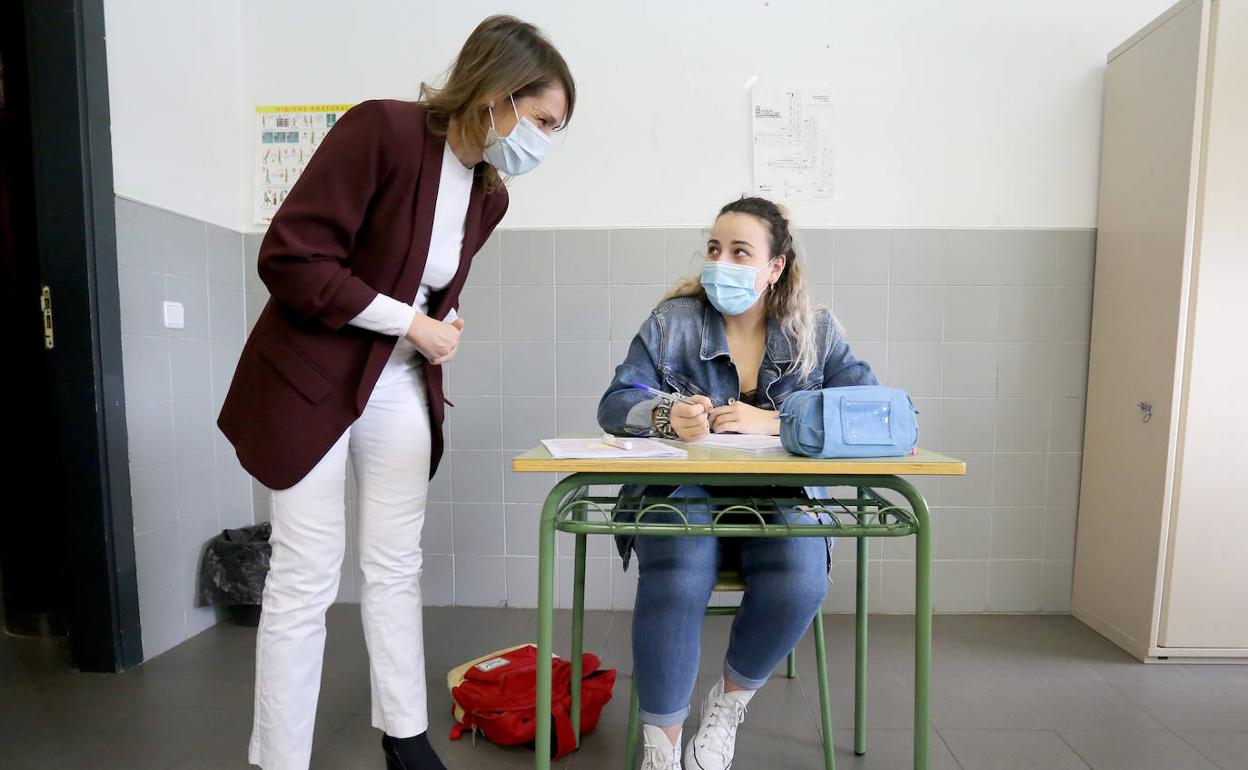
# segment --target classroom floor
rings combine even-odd
[[[1139,770],[1248,769],[1248,665],[1143,665],[1132,659],[1069,616],[937,616],[931,770],[1053,770],[1088,767]],[[0,767],[111,770],[244,768],[250,722],[255,630],[222,624],[122,676],[80,674],[68,669],[65,644],[0,637]],[[850,616],[828,616],[838,769],[910,767],[911,680],[911,618],[879,615],[871,620],[868,754],[855,758],[851,745],[853,632]],[[468,740],[450,743],[445,671],[468,658],[534,638],[534,611],[433,607],[425,612],[433,741],[451,770],[531,767],[532,753]],[[367,664],[357,606],[338,605],[331,609],[326,661],[312,768],[331,770],[384,767],[377,731],[370,727]],[[753,701],[739,739],[736,769],[821,768],[812,642],[808,634],[799,650],[797,680],[776,677]],[[598,728],[561,767],[606,769],[621,766],[629,680],[623,676]],[[629,670],[629,613],[590,612],[586,624],[586,646],[625,673]],[[704,671],[694,697],[699,703],[722,661],[730,618],[709,618],[703,638]],[[566,651],[568,615],[560,612],[557,630],[560,651]]]

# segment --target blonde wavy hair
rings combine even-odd
[[[566,94],[567,108],[562,127],[567,125],[572,115],[576,99],[575,83],[564,58],[537,27],[512,16],[497,15],[485,18],[470,35],[440,87],[421,82],[419,101],[427,107],[427,125],[437,136],[447,136],[452,118],[456,121],[457,139],[468,146],[480,148],[485,146],[488,122],[483,119],[489,103],[506,102],[509,95],[517,99],[541,92],[550,87],[561,86]],[[492,192],[502,187],[503,182],[497,170],[487,164],[485,171],[486,191]]]
[[[816,349],[816,322],[818,313],[823,307],[812,295],[804,275],[804,265],[798,254],[787,212],[779,205],[766,199],[757,197],[744,197],[726,204],[716,217],[734,213],[751,215],[764,223],[769,229],[771,258],[786,256],[786,265],[776,283],[767,289],[764,297],[767,318],[779,320],[782,332],[796,345],[796,356],[786,373],[794,373],[803,380],[823,365],[822,351]],[[700,281],[700,274],[678,280],[661,301],[682,297],[693,297],[705,302],[709,301]]]

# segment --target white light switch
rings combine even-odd
[[[184,329],[184,308],[182,304],[177,302],[163,302],[164,318],[164,327],[172,329]]]

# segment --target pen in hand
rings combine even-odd
[[[677,402],[689,404],[696,404],[689,398],[680,394],[670,394],[640,383],[630,381],[629,386],[646,392],[652,396],[673,403]]]

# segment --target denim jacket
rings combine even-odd
[[[598,405],[599,426],[612,435],[653,436],[652,412],[661,401],[628,384],[636,382],[669,392],[707,396],[717,406],[727,404],[730,398],[740,399],[739,377],[730,355],[723,317],[712,305],[692,296],[667,300],[653,311],[632,341],[625,361],[617,367],[615,377]],[[802,379],[789,370],[796,358],[797,345],[773,318],[767,320],[765,349],[757,376],[756,403],[779,411],[786,397],[796,391],[878,383],[868,364],[855,358],[828,309],[819,309],[816,318],[816,345],[822,365]],[[619,547],[627,565],[632,538],[620,538]],[[627,497],[642,494],[640,486],[626,486],[621,493]]]

